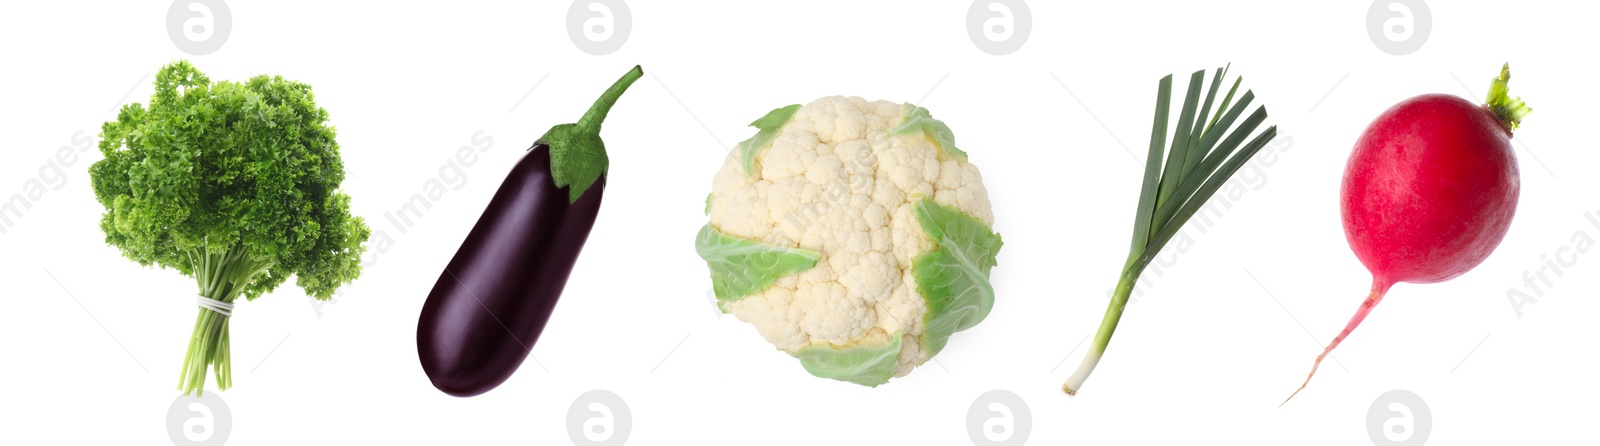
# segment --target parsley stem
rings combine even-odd
[[[198,396],[203,392],[209,369],[215,375],[218,389],[225,390],[232,386],[231,373],[230,318],[210,309],[201,307],[199,311],[180,377],[179,391]],[[189,253],[200,296],[231,304],[262,274],[271,269],[273,263],[251,258],[241,246],[219,253],[212,253],[201,247]]]

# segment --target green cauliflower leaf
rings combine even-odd
[[[931,358],[940,351],[953,333],[970,328],[983,320],[992,309],[995,293],[989,279],[989,272],[997,264],[996,257],[1003,244],[1001,237],[980,221],[953,207],[940,205],[927,197],[917,204],[916,211],[917,217],[927,236],[937,244],[938,248],[913,258],[913,271],[918,291],[927,303],[922,341]]]
[[[921,134],[938,144],[941,149],[947,153],[963,160],[967,160],[967,153],[956,147],[953,132],[948,125],[931,117],[931,112],[924,108],[907,104],[902,116],[905,121],[886,132],[892,136],[900,136]]]
[[[766,289],[779,279],[815,267],[822,255],[815,251],[777,246],[729,236],[708,224],[699,233],[696,240],[696,250],[700,257],[706,261],[711,272],[714,293],[720,304],[736,301]]]
[[[749,124],[759,129],[756,135],[738,144],[738,148],[743,169],[747,177],[753,176],[755,171],[755,161],[762,151],[766,150],[781,133],[782,129],[792,118],[795,113],[801,108],[801,104],[795,104],[773,110],[761,118]]]
[[[859,345],[843,348],[836,348],[828,346],[811,346],[803,348],[796,355],[806,370],[815,376],[843,381],[873,387],[886,383],[896,370],[902,336],[898,333],[894,333],[892,341],[879,345]]]

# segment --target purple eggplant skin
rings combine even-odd
[[[570,201],[567,188],[558,188],[552,180],[550,147],[536,144],[517,163],[434,286],[423,307],[417,330],[417,342],[421,365],[435,387],[451,396],[466,397],[485,393],[507,380],[531,352],[563,291],[571,271],[596,220],[605,186],[604,174],[575,201]]]

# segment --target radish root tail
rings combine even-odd
[[[1385,296],[1389,286],[1385,284],[1375,284],[1369,295],[1363,302],[1358,310],[1339,334],[1330,342],[1316,359],[1310,372],[1301,386],[1280,404],[1280,408],[1307,386],[1323,361],[1356,327],[1360,325],[1371,311]]]

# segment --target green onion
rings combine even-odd
[[[1200,93],[1205,80],[1203,69],[1192,74],[1170,145],[1167,140],[1172,90],[1172,75],[1160,79],[1150,146],[1137,210],[1130,252],[1109,305],[1089,351],[1079,368],[1062,387],[1067,394],[1075,395],[1096,367],[1109,343],[1141,273],[1160,251],[1228,179],[1276,135],[1276,126],[1269,127],[1247,143],[1244,142],[1267,117],[1265,107],[1259,107],[1235,128],[1234,124],[1254,99],[1254,93],[1247,90],[1233,102],[1243,78],[1236,80],[1219,107],[1213,112],[1211,108],[1228,67],[1217,69],[1202,103]]]

